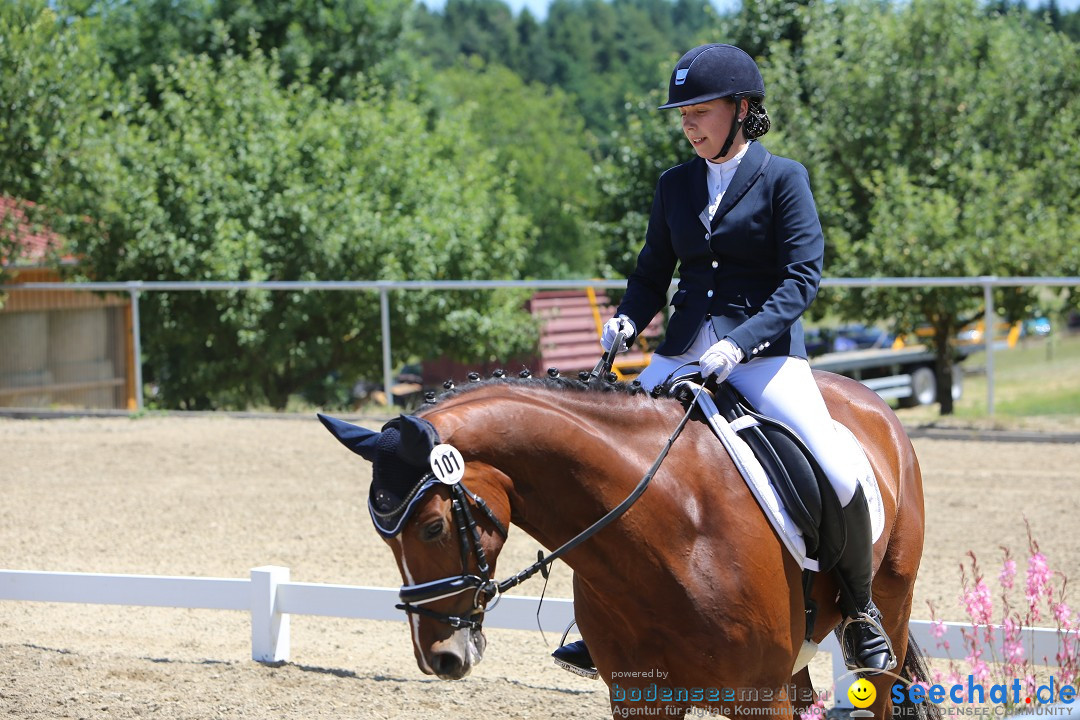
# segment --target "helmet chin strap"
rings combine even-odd
[[[742,95],[738,94],[733,96],[736,108],[730,130],[726,140],[720,151],[711,159],[715,161],[726,155],[730,149],[739,130],[743,122],[739,115],[741,108]]]

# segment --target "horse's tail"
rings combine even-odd
[[[909,635],[907,649],[901,669],[900,674],[905,680],[927,682],[929,678],[929,671],[926,664],[926,657],[914,639]],[[916,718],[920,720],[941,720],[943,716],[940,707],[935,703],[927,701],[919,703],[912,703],[907,693],[905,693],[904,700],[900,705],[896,714],[900,717],[907,718]]]

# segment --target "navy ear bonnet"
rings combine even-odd
[[[430,488],[440,484],[431,472],[428,459],[432,448],[439,443],[438,433],[431,423],[421,418],[404,415],[387,422],[379,433],[334,418],[319,414],[319,418],[327,429],[346,447],[373,463],[373,476],[368,499],[369,512],[377,530],[383,537],[390,538],[398,534],[418,501]]]

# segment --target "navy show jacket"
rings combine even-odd
[[[667,303],[667,291],[678,263],[679,285],[671,301],[673,310],[659,354],[674,356],[686,352],[710,316],[719,338],[727,337],[744,352],[744,362],[758,356],[807,356],[800,317],[816,296],[822,269],[824,240],[806,169],[794,160],[772,155],[757,141],[751,142],[711,221],[708,217],[707,161],[699,157],[665,171],[658,180],[645,242],[617,313],[627,315],[637,328],[644,328]]]

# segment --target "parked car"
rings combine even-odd
[[[805,339],[808,354],[811,358],[826,353],[891,347],[895,339],[894,335],[880,328],[859,323],[854,323],[833,327],[806,328]]]
[[[1052,328],[1050,320],[1046,317],[1038,316],[1023,321],[1021,327],[1021,336],[1031,336],[1044,337],[1050,335]]]

